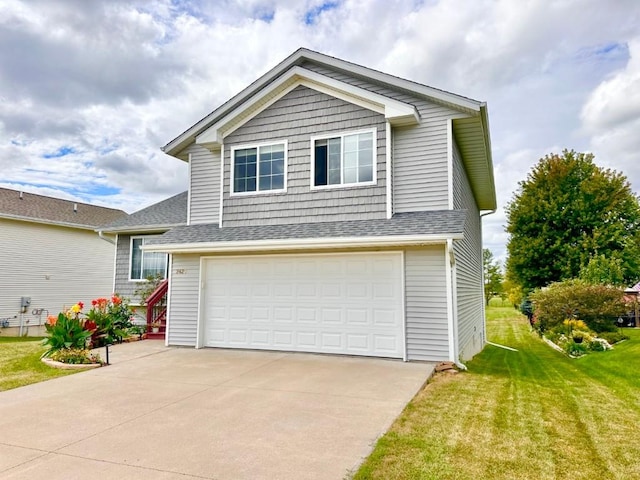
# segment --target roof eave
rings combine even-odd
[[[108,228],[99,228],[93,230],[99,232],[113,234],[135,234],[158,233],[163,233],[173,228],[186,225],[186,223],[180,223],[176,224],[149,225],[139,226],[127,226]]]
[[[482,103],[474,100],[398,77],[313,51],[301,47],[244,89],[161,148],[164,153],[175,157],[190,144],[195,142],[195,137],[222,118],[227,115],[293,66],[300,64],[304,59],[349,72],[383,83],[427,97],[467,113],[480,111]]]
[[[464,237],[462,233],[452,233],[444,235],[409,235],[362,237],[340,237],[296,239],[262,240],[211,242],[168,244],[146,244],[141,247],[143,251],[174,253],[215,253],[265,251],[314,250],[327,250],[339,248],[399,247],[443,244],[450,240],[460,240]]]
[[[35,223],[55,226],[78,229],[83,230],[93,231],[96,227],[95,225],[77,224],[69,222],[62,222],[23,216],[3,213],[4,214],[0,214],[0,218],[31,223]]]

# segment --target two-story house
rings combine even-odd
[[[139,247],[144,254],[165,253],[169,255],[167,345],[333,353],[435,361],[468,359],[481,350],[485,342],[482,269],[481,212],[495,210],[496,202],[486,104],[301,48],[165,146],[164,152],[189,163],[190,175],[186,224],[150,239]]]

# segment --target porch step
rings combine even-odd
[[[147,332],[146,337],[148,339],[165,339],[165,333],[163,332],[154,333],[150,332]]]

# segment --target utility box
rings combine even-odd
[[[31,297],[21,297],[21,306],[20,304],[21,309],[21,313],[25,313],[27,312],[29,307],[31,304]]]

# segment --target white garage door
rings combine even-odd
[[[404,354],[402,255],[398,252],[388,253],[289,255],[208,258],[204,263],[203,320],[204,346],[333,353],[402,358]]]

